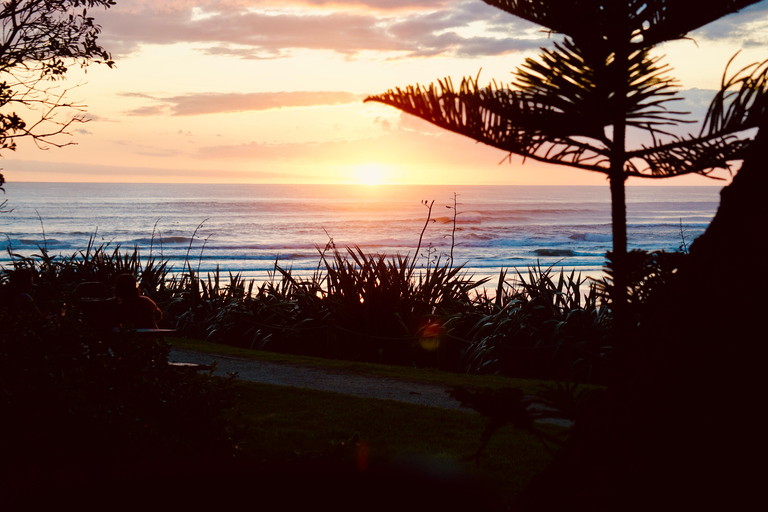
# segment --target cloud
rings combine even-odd
[[[674,103],[670,103],[672,109],[690,112],[691,118],[699,121],[703,120],[705,116],[710,104],[718,91],[706,89],[693,88],[680,91],[680,96],[682,99],[681,106],[678,106]]]
[[[195,181],[208,179],[212,176],[224,180],[235,180],[239,181],[262,180],[266,181],[284,178],[284,174],[279,172],[226,170],[221,168],[201,169],[131,166],[119,166],[113,165],[17,160],[9,160],[9,168],[18,173],[29,173],[31,178],[37,175],[50,175],[45,179],[50,180],[59,175],[70,179],[74,176],[86,178],[90,181],[94,178],[104,182],[125,182],[127,177],[131,177],[131,181],[137,181],[138,177],[141,181],[150,182],[178,181],[180,179],[187,179]]]
[[[130,148],[132,153],[138,155],[156,158],[173,158],[181,156],[185,154],[175,148],[153,146],[144,144],[138,144],[132,140],[114,140],[111,142],[117,145]]]
[[[140,107],[126,112],[127,115],[138,116],[148,116],[163,115],[184,116],[264,110],[288,107],[303,107],[336,105],[361,102],[364,96],[345,91],[297,91],[293,92],[228,93],[204,93],[188,94],[169,97],[154,97],[150,95],[133,93],[123,93],[124,96],[142,97],[154,100],[160,104]]]
[[[374,124],[378,124],[380,125],[382,130],[386,132],[390,131],[392,128],[390,121],[384,118],[380,117],[376,117],[374,120]]]
[[[199,154],[202,158],[217,159],[233,159],[263,157],[271,153],[274,157],[283,152],[289,153],[288,149],[292,146],[296,147],[302,145],[296,144],[281,144],[269,146],[260,144],[257,141],[238,145],[223,145],[203,147],[199,149]]]
[[[100,116],[91,112],[86,113],[86,118],[87,122],[109,122],[114,123],[119,121],[102,116]]]
[[[361,159],[376,161],[388,161],[393,154],[407,155],[420,161],[430,161],[437,165],[453,166],[460,165],[476,165],[483,162],[495,164],[505,155],[501,151],[476,142],[466,137],[435,128],[423,121],[417,120],[410,124],[403,125],[404,116],[396,126],[390,122],[388,128],[383,126],[382,135],[355,139],[341,139],[325,141],[313,141],[301,143],[263,143],[256,141],[240,144],[228,144],[205,146],[198,148],[197,158],[223,161],[240,160],[267,162],[339,162],[339,155],[344,155],[348,160]]]
[[[531,40],[525,39],[512,41],[505,39],[475,37],[470,39],[466,39],[458,45],[455,52],[457,57],[479,57],[491,55],[503,55],[512,52],[531,50],[536,50],[544,45],[542,40]]]
[[[452,3],[450,0],[345,0],[300,0],[293,3],[314,6],[336,6],[343,5],[352,7],[357,6],[377,10],[392,10],[415,9],[421,9],[439,7],[443,7]]]
[[[717,41],[726,40],[740,41],[739,46],[753,46],[757,44],[765,44],[768,31],[768,2],[759,2],[740,11],[722,18],[695,31],[691,35],[693,39],[704,39]]]
[[[372,161],[380,159],[385,162],[392,154],[407,155],[409,160],[414,158],[435,166],[455,167],[460,165],[469,168],[494,165],[502,161],[506,153],[466,137],[449,132],[415,116],[400,112],[396,118],[377,117],[372,122],[381,128],[381,135],[373,137],[300,143],[266,143],[255,141],[239,144],[224,144],[199,147],[196,157],[205,160],[250,160],[266,162],[289,161],[311,161],[315,162],[338,161],[340,155],[365,155]],[[670,103],[667,108],[691,112],[691,124],[683,124],[671,130],[679,135],[698,132],[702,120],[715,91],[699,89],[680,90],[680,101]],[[633,144],[644,141],[632,139]]]
[[[125,113],[126,115],[133,116],[162,116],[168,114],[168,109],[166,105],[149,105],[126,111]]]
[[[440,55],[464,57],[492,56],[533,49],[548,43],[547,35],[536,26],[478,0],[173,0],[158,2],[151,0],[121,0],[114,8],[94,15],[104,28],[100,41],[118,57],[131,53],[144,44],[160,44],[189,43],[198,45],[201,53],[247,59],[272,59],[290,56],[296,49],[329,50],[350,56],[365,51],[399,52],[405,57],[420,57]],[[691,33],[695,39],[724,40],[739,40],[742,47],[766,43],[763,34],[768,33],[768,2],[761,2]]]
[[[206,11],[216,11],[239,10],[250,8],[283,8],[287,7],[300,8],[345,9],[357,9],[379,11],[428,10],[443,7],[456,2],[456,0],[164,0],[160,3],[156,0],[120,0],[115,8],[127,12],[150,12],[154,13],[175,12],[196,8]]]
[[[546,41],[544,35],[533,37],[537,42],[531,41],[531,28],[535,26],[476,0],[446,1],[374,1],[332,2],[319,0],[298,2],[184,2],[159,2],[163,7],[154,7],[151,3],[131,2],[123,9],[121,3],[98,19],[104,29],[100,41],[117,56],[130,53],[144,44],[160,44],[189,43],[201,45],[200,52],[251,59],[279,58],[286,56],[294,49],[329,50],[348,55],[366,51],[400,52],[405,56],[451,55],[456,56],[496,55],[530,49]]]
[[[405,113],[400,111],[397,126],[398,130],[417,132],[421,134],[429,134],[433,135],[446,133],[446,130],[424,120],[417,116]]]

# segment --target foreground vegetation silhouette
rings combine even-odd
[[[606,377],[612,350],[605,341],[612,318],[608,301],[595,285],[590,287],[579,275],[535,266],[510,278],[504,270],[490,291],[488,279],[475,279],[460,268],[419,257],[367,254],[358,248],[321,250],[318,271],[304,278],[276,264],[271,279],[258,285],[235,274],[224,275],[218,270],[202,278],[188,263],[182,273],[171,272],[167,262],[141,257],[138,251],[92,245],[70,256],[50,255],[43,246],[38,257],[25,257],[12,253],[15,267],[29,269],[36,275],[36,297],[41,304],[72,301],[81,282],[101,282],[107,291],[121,273],[139,276],[142,290],[165,312],[160,327],[175,328],[183,335],[243,347],[342,359],[436,367],[447,370],[506,374],[520,377],[573,379],[598,383]],[[661,273],[658,263],[641,269],[646,277]],[[424,263],[413,275],[416,262]]]
[[[446,510],[479,506],[484,497],[472,494],[474,487],[460,479],[433,478],[419,471],[380,467],[364,474],[355,470],[353,453],[339,459],[332,453],[317,458],[266,462],[237,458],[236,441],[240,438],[232,382],[204,375],[193,375],[167,366],[167,345],[129,331],[115,331],[90,324],[76,297],[82,283],[107,282],[141,267],[142,283],[158,284],[150,293],[160,301],[165,293],[165,308],[180,304],[199,305],[214,297],[222,307],[214,312],[219,316],[228,305],[217,292],[211,295],[210,280],[191,284],[189,275],[176,280],[161,277],[164,264],[156,265],[150,260],[141,263],[136,255],[83,250],[70,258],[50,256],[43,250],[39,256],[14,260],[18,268],[0,271],[0,386],[3,391],[1,406],[8,416],[0,426],[5,448],[0,473],[3,475],[4,504],[48,503],[44,497],[30,498],[39,485],[47,489],[56,502],[94,503],[129,494],[120,501],[138,506],[157,496],[176,495],[173,505],[210,502],[204,497],[198,497],[199,485],[211,490],[214,501],[254,500],[252,489],[255,484],[262,492],[258,502],[279,505],[287,499],[305,504],[339,499],[334,489],[343,481],[350,507],[386,490],[387,500],[379,500],[379,504],[400,505],[406,499],[424,506],[442,503]],[[47,320],[24,318],[7,307],[12,292],[7,279],[15,271],[35,273],[35,300]],[[306,493],[306,503],[290,493],[296,485]],[[189,297],[189,291],[199,286],[197,299]],[[239,293],[230,287],[226,293]]]
[[[550,466],[519,499],[518,510],[563,510],[731,509],[754,504],[759,484],[751,455],[761,436],[756,430],[761,392],[763,290],[743,274],[745,255],[755,256],[758,266],[765,261],[767,214],[759,196],[766,188],[768,133],[762,93],[766,73],[759,67],[735,76],[713,103],[702,138],[655,144],[651,150],[625,151],[625,127],[655,126],[657,134],[677,115],[661,109],[672,84],[646,50],[751,2],[730,1],[703,10],[693,1],[617,2],[489,2],[569,36],[540,62],[529,61],[518,77],[523,93],[497,88],[478,89],[477,80],[466,80],[458,94],[449,85],[390,97],[392,102],[408,97],[413,105],[426,98],[436,119],[444,117],[468,130],[487,125],[512,138],[497,145],[532,158],[549,149],[552,159],[570,165],[605,161],[620,218],[625,176],[645,173],[631,158],[645,160],[650,175],[672,175],[724,165],[728,159],[747,155],[741,170],[727,190],[712,225],[686,255],[613,252],[613,302],[596,288],[584,298],[579,278],[534,267],[512,287],[502,272],[494,296],[477,292],[480,284],[451,265],[429,264],[413,277],[414,257],[387,258],[353,249],[320,251],[324,270],[305,280],[276,265],[274,279],[257,287],[232,274],[225,283],[217,272],[203,279],[189,266],[172,275],[166,263],[115,249],[89,247],[68,258],[50,255],[44,246],[32,259],[14,255],[14,268],[29,270],[35,277],[34,299],[45,321],[12,312],[7,295],[10,269],[0,271],[0,373],[4,419],[0,426],[4,447],[1,475],[4,486],[31,493],[64,479],[57,492],[86,480],[85,490],[105,497],[116,488],[108,484],[146,471],[145,464],[230,461],[234,443],[226,411],[234,405],[228,381],[178,372],[167,365],[167,345],[126,331],[99,334],[84,323],[73,293],[83,280],[110,284],[122,272],[138,276],[144,289],[167,313],[166,321],[192,335],[235,340],[247,346],[473,370],[607,382],[607,391],[579,409],[573,433]],[[479,395],[463,394],[494,421],[528,422],[529,416],[507,406],[523,404],[518,392],[495,402]],[[251,485],[254,476],[275,480],[229,465],[214,489]],[[394,477],[378,487],[351,480],[356,500],[414,482]],[[762,124],[756,144],[718,139],[727,132]],[[586,73],[566,83],[555,80],[570,58]],[[609,332],[618,305],[628,326],[620,343]],[[300,490],[319,491],[332,483],[313,474],[299,481]],[[434,504],[445,488],[421,487],[421,508]],[[627,77],[637,78],[636,104],[628,104]],[[564,92],[579,101],[554,105],[550,92]],[[510,110],[530,124],[508,131]],[[471,508],[472,498],[445,503],[446,508]],[[735,276],[713,278],[714,269],[734,269]],[[580,138],[592,136],[604,146],[585,147]],[[475,118],[473,101],[488,112]],[[591,113],[597,124],[581,123]],[[576,24],[587,13],[591,23]]]
[[[162,456],[170,445],[169,458],[215,456],[226,459],[233,446],[232,423],[224,421],[233,398],[226,393],[226,383],[176,376],[164,365],[167,347],[122,333],[119,337],[91,331],[78,305],[77,292],[82,282],[101,282],[107,290],[119,275],[139,275],[143,291],[165,310],[165,327],[175,327],[185,334],[246,347],[351,359],[419,365],[474,372],[605,382],[611,375],[615,355],[609,344],[610,305],[594,286],[585,297],[580,277],[536,267],[509,280],[503,271],[491,295],[478,286],[488,284],[436,259],[426,259],[420,269],[409,256],[368,255],[359,249],[337,250],[333,246],[320,251],[318,272],[306,279],[276,265],[273,279],[259,285],[233,274],[224,279],[218,271],[202,279],[188,263],[183,273],[173,273],[167,263],[116,248],[90,246],[70,256],[52,255],[42,246],[37,256],[25,257],[11,253],[15,268],[35,274],[35,299],[43,314],[54,320],[27,329],[7,310],[3,320],[4,386],[16,398],[7,406],[17,420],[7,423],[9,439],[43,434],[75,399],[74,425],[51,437],[50,444],[41,445],[38,460],[78,461],[87,468],[104,456],[116,463],[122,456],[140,454]],[[467,403],[488,417],[490,422],[477,454],[499,426],[507,422],[528,426],[538,415],[513,415],[503,409],[511,400],[489,401],[482,391]],[[658,282],[669,273],[654,262],[641,268],[646,282]],[[46,451],[65,441],[72,431],[82,430],[60,458]],[[14,269],[0,271],[0,297],[10,290],[7,279]],[[107,438],[122,445],[108,455],[99,455]],[[29,404],[43,404],[43,413],[27,415]],[[659,253],[639,258],[653,262],[666,260]],[[16,456],[20,461],[31,452],[20,448]],[[644,303],[647,294],[639,293],[636,305]],[[571,410],[564,417],[574,419],[580,412]],[[167,414],[186,419],[183,426]],[[46,407],[48,400],[56,400],[57,408]],[[61,375],[58,379],[42,378],[48,374]],[[93,438],[89,433],[101,430],[103,434]],[[37,385],[24,388],[31,378]],[[529,430],[547,438],[538,428]]]

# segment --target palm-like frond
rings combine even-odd
[[[541,161],[608,173],[610,164],[610,140],[604,135],[606,127],[611,126],[617,106],[610,78],[612,64],[609,59],[601,65],[593,63],[567,38],[553,50],[544,50],[540,60],[529,58],[516,73],[515,89],[495,84],[480,88],[477,78],[465,77],[457,91],[449,78],[425,87],[417,85],[370,97],[365,101],[378,101],[417,116],[439,126],[508,152]],[[710,106],[699,137],[674,137],[670,143],[656,140],[658,134],[671,135],[660,128],[686,121],[681,117],[684,112],[666,110],[664,103],[675,100],[675,81],[662,75],[668,68],[643,50],[630,55],[628,85],[630,92],[624,103],[627,125],[649,132],[654,138],[653,144],[626,153],[625,172],[627,176],[661,178],[694,173],[708,175],[715,169],[731,170],[729,163],[742,158],[750,141],[728,135],[757,126],[768,104],[768,61],[747,66],[728,79],[724,75],[722,88]]]
[[[457,91],[449,78],[425,87],[418,85],[391,91],[365,100],[381,102],[422,118],[438,126],[523,157],[607,173],[609,168],[608,149],[612,141],[605,136],[605,128],[613,124],[618,106],[615,93],[615,82],[609,79],[613,71],[609,56],[596,63],[593,56],[586,57],[568,38],[561,44],[556,44],[554,50],[545,50],[540,59],[527,59],[524,66],[517,71],[515,88],[494,83],[486,87],[479,86],[477,78],[464,77]],[[666,110],[664,103],[675,100],[675,81],[663,75],[667,68],[643,50],[631,54],[626,86],[633,92],[622,103],[626,113],[627,125],[664,134],[663,125],[680,123],[683,112]]]
[[[710,105],[699,135],[680,138],[665,144],[655,144],[627,154],[626,174],[630,176],[663,177],[693,173],[706,174],[715,169],[730,169],[729,162],[742,159],[750,143],[749,138],[732,135],[757,127],[768,109],[768,60],[746,66],[728,78],[728,69],[724,74],[720,90],[716,95]]]
[[[555,43],[555,50],[543,49],[539,59],[528,58],[516,74],[516,85],[522,90],[549,104],[569,119],[570,135],[584,135],[607,143],[604,134],[604,128],[613,124],[616,111],[620,109],[626,116],[627,126],[658,130],[658,126],[683,122],[684,112],[668,111],[663,104],[675,100],[677,82],[664,74],[668,69],[667,64],[660,64],[660,58],[650,56],[647,50],[638,50],[629,55],[627,63],[617,63],[611,54],[586,54],[567,37],[562,44]],[[629,96],[621,100],[621,106],[615,93],[621,85],[616,83],[616,76],[626,76],[626,87],[630,92]]]
[[[730,170],[730,162],[744,158],[744,152],[749,145],[750,141],[734,137],[691,137],[679,138],[673,142],[665,144],[656,144],[652,146],[628,153],[629,158],[625,164],[625,175],[649,178],[664,178],[688,174],[695,174],[708,175],[716,169]]]
[[[510,89],[493,84],[486,87],[479,87],[477,78],[465,77],[457,91],[449,78],[425,87],[418,85],[404,89],[397,88],[380,95],[368,97],[365,101],[378,101],[419,117],[441,127],[503,150],[526,157],[603,172],[607,161],[604,147],[599,144],[589,144],[576,140],[573,135],[585,135],[581,120],[561,110],[559,104],[549,102],[557,98]]]
[[[755,63],[745,67],[736,73],[728,80],[727,75],[727,67],[723,77],[721,88],[710,105],[701,130],[701,136],[711,136],[724,133],[733,133],[744,130],[757,127],[764,115],[768,106],[768,60],[761,63]]]

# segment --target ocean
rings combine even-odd
[[[204,274],[217,268],[262,281],[277,264],[307,278],[318,267],[319,253],[331,239],[338,248],[358,246],[367,252],[390,255],[415,253],[429,210],[423,203],[435,200],[418,256],[420,266],[437,257],[444,263],[450,258],[453,234],[453,261],[477,277],[498,275],[500,268],[525,270],[530,265],[563,267],[590,276],[599,276],[611,243],[609,186],[407,186],[267,185],[47,183],[8,183],[5,187],[10,213],[0,213],[0,233],[4,250],[0,254],[0,266],[10,264],[9,251],[25,255],[39,253],[39,247],[46,247],[50,253],[68,256],[86,247],[90,236],[100,245],[131,251],[138,246],[141,255],[168,259],[174,271],[181,271],[186,261]],[[648,186],[627,188],[629,248],[674,251],[691,242],[706,229],[718,207],[720,187]],[[458,204],[454,231],[454,193]]]

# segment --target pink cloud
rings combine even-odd
[[[167,106],[163,105],[148,105],[131,110],[125,113],[128,115],[133,116],[161,116],[167,114],[168,110]]]
[[[181,95],[169,97],[154,97],[145,94],[129,93],[123,93],[124,96],[144,97],[155,101],[160,104],[143,106],[126,113],[130,116],[149,116],[170,114],[176,116],[183,116],[263,110],[288,107],[302,107],[335,105],[362,102],[363,96],[349,92],[339,91],[297,91],[293,92],[228,93],[202,93]]]
[[[196,7],[215,11],[241,10],[247,8],[284,7],[332,8],[340,10],[358,8],[379,11],[420,10],[431,10],[453,4],[456,0],[164,0],[160,2],[156,0],[121,0],[117,3],[119,9],[126,12],[151,12],[155,13],[168,12],[178,12]]]
[[[529,24],[476,0],[432,1],[410,1],[360,0],[348,2],[309,0],[298,2],[261,2],[232,0],[219,2],[195,2],[183,1],[150,3],[134,1],[125,6],[121,3],[96,20],[103,25],[102,42],[116,55],[129,53],[142,44],[201,43],[207,53],[256,59],[283,57],[292,49],[330,50],[351,55],[366,50],[397,51],[416,56],[447,54],[456,55],[496,55],[538,46],[538,42],[517,39],[513,36]],[[477,38],[459,36],[459,30],[477,20],[485,20],[496,32],[509,34],[502,38],[483,37]],[[301,8],[293,11],[279,10],[270,11],[247,9],[263,6]]]
[[[285,176],[281,173],[275,172],[250,170],[246,172],[235,170],[229,170],[218,168],[200,169],[130,166],[123,166],[103,164],[89,164],[77,163],[9,160],[9,168],[14,172],[23,172],[32,175],[43,174],[60,175],[66,178],[72,175],[88,176],[95,181],[124,181],[126,176],[130,176],[135,180],[138,176],[143,181],[152,182],[175,181],[181,179],[208,180],[214,175],[217,179],[230,180],[274,180]],[[296,177],[308,179],[312,176],[299,175]]]
[[[394,155],[406,155],[421,162],[428,161],[437,166],[455,167],[460,165],[473,166],[498,163],[504,156],[503,152],[485,145],[475,143],[471,139],[447,132],[432,134],[394,129],[377,137],[319,142],[270,144],[265,144],[254,141],[245,144],[209,146],[198,148],[198,156],[205,159],[226,160],[297,161],[336,162],[343,155],[352,158],[358,154],[360,158],[387,161]]]
[[[549,43],[544,33],[535,40],[519,38],[518,34],[536,26],[478,0],[163,0],[122,0],[106,12],[94,12],[97,22],[103,26],[101,41],[117,57],[130,53],[143,44],[200,43],[206,53],[252,59],[285,57],[293,49],[315,49],[330,50],[349,55],[366,50],[398,51],[407,56],[449,55],[470,57],[502,54],[535,48]],[[742,38],[745,45],[753,44],[752,35],[739,30],[744,21],[766,16],[767,6],[761,3],[696,31],[692,37],[707,39]],[[486,36],[461,37],[462,29],[479,20],[485,21],[487,29]]]

